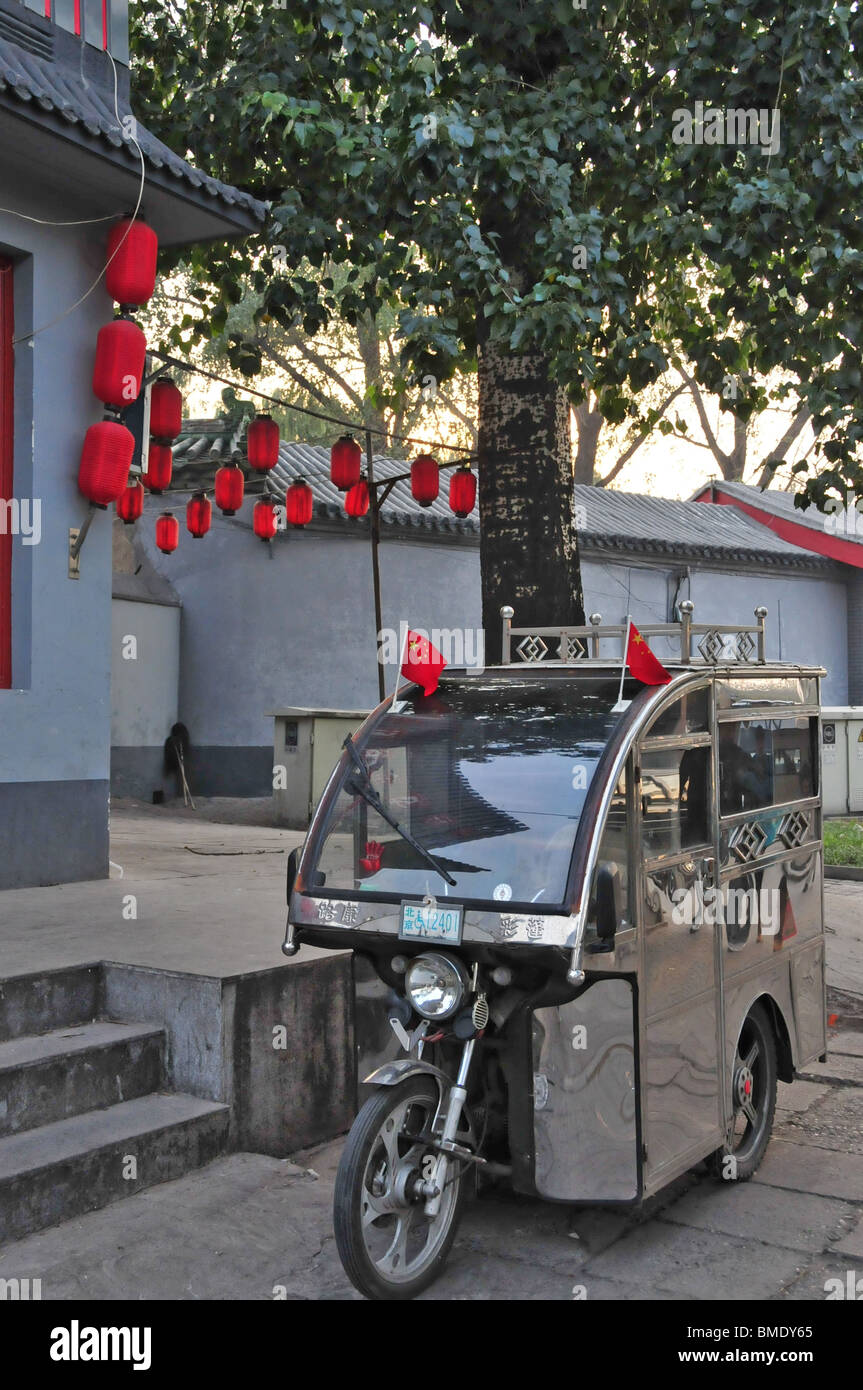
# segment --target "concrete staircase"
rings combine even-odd
[[[224,1153],[228,1142],[229,1106],[166,1089],[166,1028],[158,1024],[107,1021],[102,1018],[102,966],[88,965],[0,981],[0,1242],[11,1240],[102,1206],[143,1189],[180,1176]]]

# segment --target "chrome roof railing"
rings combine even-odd
[[[512,626],[514,611],[510,605],[501,607],[502,624],[502,665],[513,664],[515,659],[531,664],[547,661],[571,665],[583,660],[623,660],[628,624],[603,625],[601,614],[590,614],[588,625],[517,628]],[[761,605],[754,610],[756,625],[693,623],[694,604],[687,599],[680,604],[680,622],[638,625],[639,632],[647,639],[658,636],[679,639],[681,665],[714,666],[720,664],[765,665],[765,625],[768,610]],[[602,643],[615,643],[612,652],[602,650]],[[662,660],[675,660],[666,656]]]

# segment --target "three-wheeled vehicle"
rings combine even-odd
[[[637,1204],[705,1158],[724,1180],[746,1180],[759,1165],[771,1134],[777,1083],[826,1052],[818,669],[766,661],[764,608],[751,626],[695,624],[688,600],[678,622],[641,628],[672,680],[652,688],[621,674],[624,625],[515,629],[511,608],[503,608],[503,661],[497,668],[446,670],[429,697],[413,684],[374,711],[346,746],[314,816],[305,844],[289,861],[287,955],[304,943],[355,951],[355,1034],[365,1101],[350,1132],[337,1174],[334,1218],[338,1250],[352,1282],[367,1298],[410,1298],[430,1283],[446,1260],[469,1184],[506,1181],[517,1191],[559,1202]]]

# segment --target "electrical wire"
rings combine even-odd
[[[13,338],[13,346],[25,342],[31,341],[37,336],[55,325],[77,309],[96,289],[104,277],[105,273],[127,238],[140,210],[146,179],[146,166],[144,154],[134,134],[130,134],[127,138],[137,151],[141,161],[141,175],[136,204],[132,213],[125,233],[91,285],[74,303],[46,323],[31,331]],[[116,64],[112,55],[107,53],[113,69],[114,85],[114,109],[119,131],[124,131],[119,111],[118,92],[118,78]],[[84,225],[75,223],[59,224],[52,225]],[[98,221],[109,219],[92,219]]]
[[[354,431],[372,434],[399,442],[446,450],[471,457],[476,457],[479,451],[438,441],[425,440],[393,433],[378,427],[326,414],[291,402],[251,387],[244,383],[238,383],[209,370],[184,361],[158,350],[148,348],[149,354],[163,363],[176,369],[200,375],[239,392],[254,396],[269,403]]]

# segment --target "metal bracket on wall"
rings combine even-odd
[[[69,529],[69,555],[68,578],[77,580],[80,576],[79,566],[80,552],[77,544],[81,528],[73,527]]]
[[[68,577],[76,580],[80,577],[79,564],[80,552],[95,514],[95,509],[91,504],[81,528],[69,528],[69,562]]]

